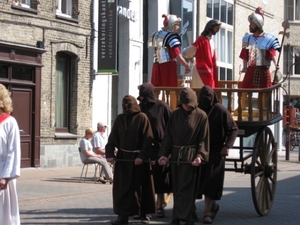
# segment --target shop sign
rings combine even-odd
[[[118,74],[117,67],[117,39],[118,31],[117,20],[117,16],[118,0],[99,0],[99,16],[98,39],[98,73],[107,74]]]

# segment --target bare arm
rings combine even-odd
[[[192,45],[190,46],[186,49],[186,58],[190,60],[191,61],[192,61],[196,54],[197,50],[195,46]]]
[[[243,67],[241,71],[241,72],[246,73],[247,72],[247,68],[248,64],[247,60],[243,60]]]
[[[277,70],[280,69],[279,64],[278,66],[276,60],[275,56],[272,56],[272,60]]]
[[[179,56],[178,54],[176,58],[180,64],[185,67],[185,74],[191,73],[190,72],[191,70],[188,64],[182,56],[180,53]]]
[[[105,155],[105,149],[101,149],[100,147],[95,147],[94,149],[95,153],[102,155]]]
[[[102,158],[102,156],[95,153],[91,151],[86,150],[82,151],[84,152],[85,156],[90,157]]]

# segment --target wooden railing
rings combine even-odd
[[[240,88],[240,84],[236,81],[219,81],[219,88],[214,88],[215,91],[220,103],[222,103],[232,114],[235,120],[239,122],[254,122],[269,121],[281,116],[279,109],[280,91],[281,84],[276,84],[268,88],[262,88],[250,89]],[[179,102],[179,94],[183,87],[155,87],[155,91],[158,99],[165,101],[174,110],[177,106]],[[201,88],[193,88],[198,98],[200,93]]]

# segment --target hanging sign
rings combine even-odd
[[[117,16],[118,0],[99,0],[99,16],[98,39],[98,73],[109,74],[118,74],[117,67],[117,36],[118,32],[117,21]]]

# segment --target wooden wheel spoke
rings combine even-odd
[[[272,148],[269,153],[268,156],[268,162],[273,162],[270,160],[274,160],[273,159],[275,149],[273,148]]]
[[[263,152],[262,155],[262,161],[265,165],[268,159],[269,150],[268,145],[269,144],[265,143],[264,148],[262,151]]]
[[[275,184],[276,182],[274,178],[272,177],[267,178],[269,179],[272,184]]]
[[[260,188],[257,195],[258,204],[260,208],[262,211],[266,211],[270,207],[269,202],[269,190],[268,183],[264,181],[260,183]],[[265,179],[264,177],[263,179]]]
[[[272,199],[273,198],[272,193],[272,186],[271,188],[272,182],[271,183],[267,182],[265,182],[267,197],[268,195],[269,199]],[[269,180],[268,178],[267,180]]]
[[[261,187],[263,184],[264,177],[262,176],[258,176],[260,177],[256,180],[258,180],[256,185],[257,189],[257,190],[261,189]]]
[[[264,168],[265,167],[261,164],[262,163],[257,160],[256,161],[256,163],[259,167],[261,171],[262,170],[263,172]]]
[[[256,210],[258,214],[262,215],[266,215],[270,210],[272,206],[274,198],[276,188],[277,176],[277,149],[274,137],[269,127],[264,127],[257,133],[254,145],[254,151],[252,155],[251,172],[251,179],[252,197],[254,204]]]
[[[263,192],[263,188],[264,182],[263,183],[264,177],[260,177],[260,178],[256,186],[257,195],[257,199],[263,200],[261,199],[263,199],[262,196]]]
[[[277,163],[275,162],[271,162],[271,164],[269,165],[272,169],[273,171],[277,170]]]
[[[267,209],[269,209],[269,199],[270,201],[269,194],[270,194],[269,189],[270,187],[268,182],[265,182],[264,189],[264,196],[265,202],[264,200],[265,205],[264,203],[264,207],[265,211]]]
[[[263,177],[264,173],[264,171],[261,171],[255,174],[255,178],[259,177]]]

